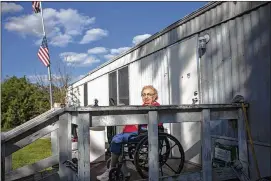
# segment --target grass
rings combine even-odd
[[[12,129],[13,128],[1,128],[1,132],[6,132]]]
[[[14,169],[19,168],[23,166],[31,164],[48,157],[52,155],[51,152],[51,143],[50,139],[48,139],[42,138],[44,139],[39,139],[36,141],[12,154],[12,168]]]

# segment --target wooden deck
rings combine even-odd
[[[101,174],[106,170],[106,162],[98,162],[100,163],[95,163],[91,164],[90,169],[91,181],[97,181],[96,177]],[[130,162],[127,162],[127,166],[129,171],[131,174],[131,176],[130,181],[139,180],[143,180],[137,172],[134,165]],[[185,172],[189,172],[200,171],[201,169],[202,168],[188,163],[185,163],[182,173]],[[171,166],[174,164],[170,163],[170,167]],[[164,167],[163,168],[164,170]]]
[[[153,107],[131,106],[109,107],[88,107],[53,109],[7,132],[1,139],[2,143],[1,162],[2,171],[6,170],[6,174],[1,174],[1,180],[9,181],[13,181],[30,176],[59,163],[59,171],[52,177],[43,178],[39,181],[47,181],[51,180],[56,181],[75,181],[71,170],[64,165],[63,162],[71,159],[72,146],[71,145],[71,124],[78,124],[78,150],[81,156],[78,160],[80,168],[78,175],[80,181],[96,180],[96,176],[104,172],[106,168],[106,162],[102,162],[93,164],[86,162],[90,157],[90,152],[89,127],[110,126],[133,124],[149,124],[149,130],[148,134],[149,146],[149,180],[159,180],[160,176],[159,164],[157,164],[158,154],[157,144],[158,130],[158,123],[172,123],[201,122],[202,128],[201,141],[202,139],[202,168],[186,163],[181,175],[176,175],[173,177],[162,178],[163,181],[170,180],[201,181],[208,181],[213,180],[213,173],[211,155],[211,148],[210,121],[221,120],[238,120],[238,138],[239,156],[243,166],[248,166],[247,147],[242,108],[242,104],[213,104],[203,105],[187,105],[167,106]],[[58,148],[56,154],[32,164],[11,171],[6,169],[11,163],[5,160],[15,152],[36,140],[58,129],[58,137],[52,145]],[[142,180],[139,176],[132,164],[127,164],[131,174],[131,180]],[[190,174],[184,173],[185,172],[190,172]]]

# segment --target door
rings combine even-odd
[[[185,40],[172,46],[168,49],[170,80],[170,103],[174,105],[189,104],[198,104],[199,100],[198,95],[199,90],[198,89],[197,48],[197,36],[193,37]],[[200,159],[201,143],[200,144],[201,127],[200,123],[190,122],[186,122],[184,123],[177,123],[171,124],[171,130],[172,134],[179,140],[183,147],[185,152],[186,160],[196,163],[200,163]],[[176,153],[173,151],[173,155]]]
[[[113,106],[113,103],[115,106],[120,105],[129,105],[129,70],[128,66],[123,67],[109,74],[109,92],[110,106]],[[115,127],[110,127],[110,132],[113,134],[111,136],[121,132],[124,126],[116,126]]]
[[[162,105],[169,105],[169,101],[168,70],[168,57],[167,50],[163,49],[139,60],[134,62],[129,65],[129,76],[131,81],[129,85],[130,92],[129,97],[130,95],[130,105],[142,105],[141,91],[144,86],[149,85],[153,85],[157,89],[158,95],[158,102]],[[170,133],[170,123],[164,123],[163,125],[168,133]]]

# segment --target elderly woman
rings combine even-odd
[[[119,157],[121,153],[121,144],[128,141],[129,136],[138,134],[138,125],[126,125],[123,130],[123,133],[118,134],[113,137],[110,147],[111,155],[111,163],[110,168],[105,171],[102,175],[97,176],[97,179],[101,181],[108,181],[109,179],[109,173],[111,169],[112,168],[116,167],[118,160]],[[150,85],[146,86],[144,86],[141,92],[142,102],[143,100],[143,106],[158,106],[161,105],[157,102],[158,96],[157,90],[152,86]],[[145,129],[147,125],[143,125],[142,127],[144,128],[145,126]]]

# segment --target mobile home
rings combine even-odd
[[[249,104],[249,120],[260,169],[262,176],[271,175],[271,144],[270,97],[271,21],[271,2],[246,2],[235,1],[231,2],[211,2],[159,32],[150,37],[134,47],[95,69],[81,79],[70,86],[70,97],[77,100],[77,106],[85,106],[92,105],[95,98],[99,100],[99,106],[110,106],[110,99],[115,101],[119,105],[141,105],[140,90],[145,85],[152,85],[157,88],[159,96],[159,103],[163,105],[196,104],[207,104],[230,103],[233,97],[238,94],[243,95]],[[171,124],[165,125],[169,133],[178,138],[185,149],[186,161],[196,164],[201,164],[201,146],[200,142],[201,136],[201,130],[200,123],[183,123],[176,125]],[[234,124],[221,122],[212,126],[213,139],[223,139],[234,143],[238,134]],[[252,178],[256,178],[255,168],[250,147],[249,146],[250,172]]]

